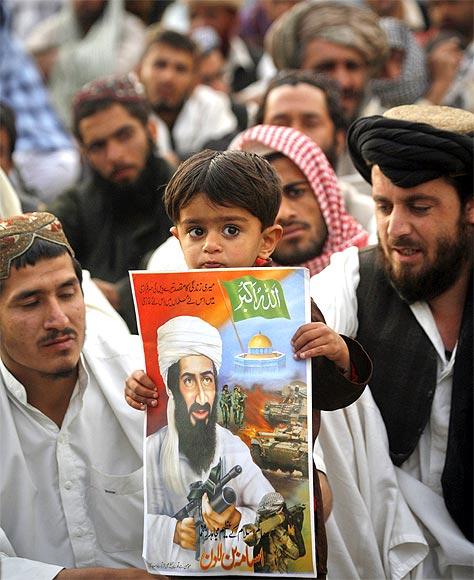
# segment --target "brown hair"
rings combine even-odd
[[[281,181],[272,166],[264,159],[256,154],[239,151],[219,151],[205,150],[190,157],[180,165],[168,184],[164,196],[164,203],[167,214],[174,224],[178,222],[181,209],[189,204],[196,195],[203,192],[211,203],[227,207],[239,207],[245,209],[260,220],[263,229],[274,224],[281,203],[282,189]]]

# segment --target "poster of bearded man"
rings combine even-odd
[[[311,363],[293,358],[290,339],[299,327],[310,320],[307,271],[302,268],[253,268],[159,273],[131,272],[131,278],[148,374],[158,387],[158,407],[148,407],[145,430],[145,534],[143,554],[149,573],[172,575],[250,575],[315,577],[315,554],[312,473],[312,453],[307,451],[311,436]],[[240,393],[238,421],[229,412],[225,417],[221,397],[229,397],[229,391]],[[290,394],[296,383],[300,394],[294,403]],[[278,506],[268,510],[270,498],[279,497]]]

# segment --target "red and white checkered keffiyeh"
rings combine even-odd
[[[293,265],[307,267],[312,275],[316,274],[328,265],[331,255],[336,252],[341,251],[351,246],[364,247],[368,244],[368,234],[356,220],[346,212],[344,201],[335,174],[326,157],[317,144],[304,134],[294,129],[288,127],[265,125],[257,125],[243,132],[231,143],[230,148],[258,153],[268,153],[273,150],[282,153],[292,161],[306,177],[316,197],[328,231],[328,236],[320,254],[316,257],[302,264]]]

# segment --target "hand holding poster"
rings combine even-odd
[[[148,374],[160,388],[159,406],[147,411],[145,450],[145,531],[144,556],[149,571],[155,573],[193,575],[254,575],[315,576],[315,568],[312,478],[311,427],[311,399],[310,362],[294,361],[290,340],[296,330],[310,319],[307,272],[301,268],[224,269],[155,274],[135,272],[132,277],[138,319],[144,347]]]

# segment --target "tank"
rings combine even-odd
[[[279,470],[291,473],[296,470],[301,472],[304,476],[308,477],[308,447],[306,433],[300,425],[297,426],[278,428],[271,432],[257,432],[255,436],[251,439],[250,451],[254,462],[263,469],[274,470]]]
[[[272,425],[289,424],[293,422],[306,423],[307,417],[306,392],[306,386],[300,382],[297,382],[286,385],[282,390],[282,397],[281,402],[267,402],[264,407],[263,414],[266,421]]]

